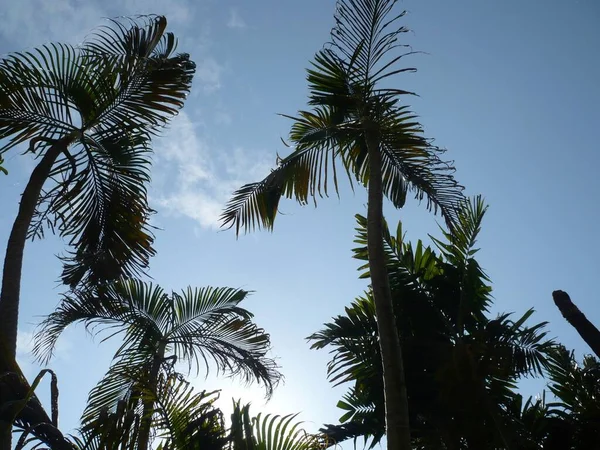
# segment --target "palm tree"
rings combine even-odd
[[[82,283],[96,283],[139,274],[147,267],[149,257],[153,255],[153,238],[146,220],[150,211],[147,205],[145,183],[149,180],[150,140],[182,106],[190,88],[195,66],[186,54],[175,54],[176,40],[173,34],[164,32],[168,23],[163,16],[153,16],[134,21],[112,21],[109,26],[101,27],[78,47],[62,44],[48,44],[31,51],[11,54],[0,61],[0,137],[3,141],[0,156],[24,143],[38,161],[25,188],[9,238],[4,262],[0,298],[0,339],[9,360],[15,358],[23,251],[27,237],[42,236],[46,224],[67,240],[73,249],[64,259],[63,282],[72,287]]]
[[[316,54],[308,73],[310,111],[300,111],[293,121],[289,138],[294,150],[290,155],[278,161],[278,166],[262,181],[245,185],[234,193],[222,216],[224,226],[235,227],[237,233],[257,227],[272,229],[281,196],[294,197],[302,204],[318,195],[327,194],[332,185],[338,191],[336,164],[340,160],[350,179],[354,179],[368,189],[368,256],[382,355],[388,429],[388,448],[395,450],[410,448],[410,435],[401,348],[395,325],[383,245],[383,200],[384,194],[398,209],[404,205],[407,194],[412,191],[418,199],[426,198],[428,207],[440,211],[450,226],[456,218],[456,209],[463,193],[452,176],[453,168],[439,158],[442,151],[423,137],[421,128],[414,115],[399,100],[407,91],[385,87],[391,76],[414,69],[399,68],[398,63],[405,54],[397,54],[399,36],[407,29],[396,24],[405,13],[394,13],[396,0],[338,0],[331,43]]]
[[[125,400],[131,409],[141,411],[138,448],[144,450],[148,448],[152,426],[161,400],[160,386],[168,386],[168,381],[175,372],[174,365],[178,362],[187,362],[189,370],[199,371],[202,365],[208,372],[211,360],[218,372],[240,377],[247,382],[256,381],[264,385],[269,396],[280,377],[275,362],[266,355],[270,345],[269,335],[252,322],[252,314],[238,305],[248,295],[247,291],[229,288],[214,288],[188,289],[180,293],[166,294],[160,287],[134,280],[120,280],[113,283],[90,289],[79,290],[63,299],[59,307],[42,322],[36,336],[34,352],[42,362],[47,362],[61,333],[71,324],[82,322],[89,328],[98,326],[111,331],[111,335],[122,333],[125,340],[116,353],[113,364],[107,374],[91,392],[82,419],[84,424],[93,420],[105,409],[114,412],[119,401]]]
[[[412,442],[415,448],[440,449],[488,449],[504,448],[513,441],[506,409],[514,402],[516,381],[522,376],[542,374],[552,343],[545,338],[544,323],[529,326],[525,325],[532,311],[515,320],[506,313],[492,319],[486,316],[491,303],[491,289],[488,279],[474,258],[476,251],[475,244],[486,209],[481,199],[476,198],[459,212],[457,223],[452,232],[444,232],[445,240],[432,238],[437,248],[426,247],[420,240],[415,246],[404,241],[403,230],[400,222],[394,235],[384,228],[384,239],[387,264],[393,295],[398,331],[404,344]],[[382,368],[379,353],[376,311],[371,291],[346,308],[345,314],[337,317],[320,331],[309,337],[313,348],[331,348],[333,356],[328,366],[329,380],[335,384],[351,383],[351,387],[338,404],[344,413],[340,420],[341,425],[327,425],[321,431],[338,441],[361,437],[375,446],[386,432],[384,408],[384,391],[380,378]],[[359,260],[367,261],[367,219],[357,215],[358,222],[355,255]],[[369,269],[367,263],[359,269]]]

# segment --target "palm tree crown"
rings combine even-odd
[[[354,179],[366,187],[369,179],[367,137],[370,133],[376,136],[382,160],[384,193],[396,207],[403,207],[408,192],[413,191],[418,199],[426,198],[430,208],[438,209],[450,223],[456,218],[456,210],[462,198],[461,189],[452,176],[454,169],[439,158],[443,151],[425,138],[416,117],[399,99],[411,92],[381,86],[383,81],[394,75],[415,69],[396,67],[400,60],[411,52],[396,54],[395,49],[407,47],[398,43],[399,36],[408,30],[395,24],[405,13],[394,14],[395,1],[383,0],[339,0],[336,11],[336,27],[332,30],[332,41],[316,54],[307,74],[310,110],[299,111],[296,117],[286,116],[293,121],[289,139],[294,151],[286,157],[278,159],[278,166],[262,181],[245,185],[235,192],[222,215],[223,225],[248,231],[256,227],[272,229],[281,196],[294,197],[302,204],[307,203],[309,198],[328,194],[331,189],[338,191],[337,163],[341,162],[350,180]]]
[[[160,287],[133,280],[122,280],[92,291],[86,290],[65,297],[57,309],[42,322],[36,337],[35,354],[43,361],[48,361],[59,336],[66,327],[77,322],[85,323],[88,328],[110,330],[111,336],[120,332],[125,339],[116,353],[112,367],[100,383],[92,390],[84,416],[84,421],[93,418],[103,409],[115,410],[118,401],[134,396],[140,384],[147,383],[154,366],[156,370],[150,383],[156,383],[158,377],[168,378],[176,362],[186,362],[190,370],[200,371],[201,363],[208,371],[212,363],[219,373],[240,377],[246,382],[256,381],[264,385],[268,396],[281,377],[274,361],[266,355],[270,347],[269,335],[251,321],[252,314],[238,305],[248,295],[247,291],[230,288],[190,288],[180,293],[167,294]]]
[[[26,144],[36,158],[51,157],[46,175],[54,181],[37,200],[37,210],[29,231],[31,236],[43,234],[44,225],[55,226],[75,249],[65,260],[63,281],[73,287],[82,280],[95,281],[135,275],[146,266],[152,253],[152,235],[145,221],[149,212],[144,184],[149,180],[150,140],[182,106],[190,88],[195,67],[187,54],[176,54],[176,40],[173,34],[165,32],[167,22],[163,16],[153,16],[134,21],[112,21],[95,32],[78,47],[62,44],[49,44],[31,51],[11,54],[0,61],[0,137],[5,143],[0,149],[0,156],[20,144]]]

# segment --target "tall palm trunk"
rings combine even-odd
[[[27,234],[44,184],[48,178],[53,165],[60,154],[66,151],[68,144],[73,137],[69,136],[58,141],[48,149],[33,171],[22,196],[17,215],[12,227],[8,242],[4,261],[2,277],[2,286],[0,296],[0,339],[4,344],[10,355],[15,359],[16,353],[16,347],[21,280],[23,261],[23,257]]]
[[[368,157],[369,165],[368,198],[367,229],[367,242],[369,269],[376,312],[380,348],[382,359],[385,402],[387,444],[388,450],[409,450],[411,446],[407,395],[402,353],[399,337],[394,314],[391,291],[389,283],[383,240],[383,201],[382,178],[382,160],[377,136],[367,134]]]
[[[9,237],[3,268],[2,285],[0,296],[0,345],[0,349],[4,353],[0,361],[5,362],[13,362],[16,358],[16,347],[18,324],[18,317],[23,257],[27,234],[30,225],[44,184],[48,178],[53,165],[60,154],[66,150],[71,136],[58,141],[48,149],[33,171],[22,196],[17,215]],[[11,433],[6,436],[0,436],[0,450],[11,450]],[[15,400],[9,392],[5,392],[7,398],[0,398],[0,404]],[[5,367],[0,367],[0,373],[11,371],[10,363]],[[12,389],[7,385],[5,390],[8,391]]]
[[[573,326],[582,338],[594,352],[599,359],[600,357],[600,332],[597,327],[593,325],[572,301],[566,292],[558,290],[553,292],[552,294],[554,302],[559,309],[564,318]]]
[[[142,416],[140,424],[138,444],[138,450],[149,450],[151,427],[155,401],[151,398],[156,395],[159,371],[165,355],[166,343],[161,342],[154,358],[150,369],[147,389],[152,396],[150,398],[146,393],[142,402],[143,408]]]

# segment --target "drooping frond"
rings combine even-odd
[[[146,375],[149,369],[149,365],[145,356],[131,351],[122,354],[113,362],[109,370],[89,393],[86,405],[81,417],[81,422],[85,425],[92,422],[105,411],[112,413],[117,412],[120,404],[124,401],[136,414],[141,415],[142,411],[140,400],[141,392],[147,384]]]
[[[270,338],[264,329],[257,327],[252,320],[253,314],[237,305],[248,295],[247,291],[229,288],[211,288],[193,289],[189,288],[180,295],[174,293],[172,297],[173,322],[165,337],[166,341],[173,346],[173,353],[190,364],[195,363],[198,370],[199,361],[204,361],[206,371],[210,370],[211,360],[219,374],[240,378],[247,383],[256,382],[265,386],[267,397],[272,394],[274,386],[279,382],[281,375],[278,371],[276,362],[267,356],[270,346]]]
[[[59,225],[61,236],[68,238],[73,250],[64,259],[63,282],[73,288],[82,282],[91,285],[124,277],[138,277],[149,264],[149,259],[156,253],[152,247],[154,239],[148,223],[149,210],[145,185],[149,180],[149,149],[145,140],[140,139],[138,143],[132,142],[133,136],[115,136],[99,141],[86,139],[84,143],[86,154],[79,157],[77,173],[64,192],[60,183],[49,195],[49,209],[55,216],[64,218]]]
[[[51,357],[57,341],[62,333],[68,326],[78,323],[84,323],[87,329],[97,334],[105,330],[110,330],[114,333],[123,332],[125,336],[124,349],[128,344],[146,342],[160,339],[162,331],[159,326],[166,318],[168,305],[163,300],[167,297],[159,287],[133,280],[114,283],[94,291],[90,290],[78,290],[64,296],[57,309],[41,322],[35,336],[34,353],[42,363],[47,363]],[[138,304],[133,304],[133,300],[137,300]]]
[[[235,228],[237,235],[242,228],[246,233],[256,228],[272,229],[281,197],[294,198],[302,205],[307,204],[311,196],[315,201],[317,196],[327,196],[330,191],[338,192],[338,182],[336,164],[340,156],[341,150],[349,140],[349,130],[341,127],[337,124],[335,114],[326,109],[318,109],[313,112],[301,111],[292,129],[292,133],[295,149],[289,156],[278,160],[277,167],[260,182],[246,184],[235,192],[221,215],[222,227]]]

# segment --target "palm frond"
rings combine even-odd
[[[354,386],[341,398],[337,405],[338,408],[345,412],[339,419],[342,429],[329,428],[329,435],[339,441],[353,438],[355,446],[359,437],[363,438],[365,447],[369,444],[369,449],[373,448],[380,442],[384,435],[385,425],[385,418],[382,414],[383,410],[374,400],[370,392],[366,389],[361,389]],[[345,436],[331,436],[330,433],[335,430],[338,433],[345,432]],[[356,430],[360,430],[360,434],[356,434]],[[325,429],[322,429],[321,431],[328,433]]]
[[[226,440],[225,431],[222,412],[213,405],[219,397],[219,391],[207,392],[196,392],[190,384],[177,374],[171,374],[160,382],[157,393],[147,392],[143,393],[155,402],[155,417],[153,425],[158,437],[161,441],[160,449],[196,449],[221,450]]]
[[[481,338],[486,344],[490,354],[483,357],[484,360],[493,361],[498,369],[506,375],[513,377],[542,375],[543,371],[547,368],[549,363],[548,358],[555,345],[554,341],[547,339],[547,331],[543,331],[548,322],[539,323],[529,327],[524,324],[532,315],[534,310],[530,309],[516,321],[510,320],[510,314],[501,314],[495,319],[488,322],[483,330],[484,334]]]
[[[302,423],[295,420],[299,414],[290,414],[285,416],[259,413],[253,420],[253,429],[257,447],[266,450],[314,450],[321,447],[321,443],[318,436],[313,436],[301,428]]]
[[[483,198],[479,195],[461,203],[460,207],[457,211],[457,217],[456,226],[449,231],[440,228],[446,242],[430,236],[438,248],[449,262],[458,265],[463,265],[468,259],[473,257],[478,250],[475,246],[481,229],[481,225],[488,208]]]
[[[346,315],[338,316],[330,323],[326,323],[324,329],[306,338],[312,342],[311,349],[321,349],[331,345],[333,356],[327,367],[328,379],[336,386],[351,381],[361,380],[361,383],[379,385],[378,376],[380,372],[379,349],[377,335],[377,326],[375,318],[375,308],[371,297],[359,298],[349,307],[345,307]]]
[[[395,49],[408,47],[398,43],[398,36],[408,31],[405,27],[401,27],[396,24],[406,13],[403,11],[395,13],[396,0],[338,0],[336,4],[335,26],[331,34],[333,47],[338,50],[355,74],[354,81],[367,89],[383,79],[401,71],[403,69],[396,69],[395,65],[405,54],[391,55]]]
[[[190,362],[195,361],[197,370],[199,361],[203,359],[207,372],[210,367],[209,361],[213,360],[219,373],[240,378],[248,383],[255,381],[264,385],[269,397],[281,377],[274,360],[266,356],[270,348],[270,339],[268,334],[251,321],[252,314],[237,305],[248,295],[247,291],[229,288],[203,288],[184,291],[181,295],[173,294],[173,312],[174,321],[170,330],[165,337],[178,356]]]
[[[33,352],[41,362],[47,363],[51,357],[57,341],[61,334],[68,326],[78,323],[84,323],[89,331],[97,334],[105,330],[110,330],[116,333],[125,332],[125,342],[119,351],[124,350],[130,342],[147,340],[150,333],[154,334],[154,340],[158,340],[160,336],[160,330],[157,326],[156,316],[165,315],[161,300],[164,296],[163,291],[158,287],[133,280],[117,282],[94,290],[78,290],[64,296],[57,309],[41,322],[35,335]],[[132,304],[135,299],[147,301],[151,305],[137,304]],[[154,317],[149,314],[154,312]]]
[[[147,142],[141,138],[136,145],[132,136],[113,136],[100,141],[86,139],[84,144],[86,152],[79,157],[77,175],[66,185],[60,182],[49,194],[49,210],[54,216],[64,218],[59,225],[60,235],[67,238],[74,251],[64,258],[63,282],[73,288],[81,283],[89,285],[115,280],[121,277],[135,277],[141,275],[155,252],[152,246],[154,239],[148,223],[149,210],[145,185],[150,180]]]
[[[340,152],[339,147],[347,141],[347,131],[342,129],[335,124],[334,112],[324,109],[319,109],[313,112],[301,111],[292,129],[291,135],[296,146],[295,150],[287,157],[279,160],[276,168],[260,182],[246,184],[236,191],[226,206],[221,216],[222,227],[235,228],[237,235],[242,228],[245,233],[256,228],[272,229],[281,197],[294,198],[302,205],[308,204],[308,197],[327,196],[333,183],[333,190],[338,193],[338,185],[336,163]]]
[[[142,415],[142,407],[140,401],[143,390],[147,385],[146,377],[149,367],[146,355],[131,351],[122,353],[112,364],[109,370],[89,393],[86,405],[81,417],[81,423],[86,424],[94,421],[104,410],[110,413],[116,412],[121,402],[125,401],[128,408],[134,410],[136,414]]]
[[[130,408],[126,400],[121,400],[117,402],[116,409],[110,413],[107,409],[103,410],[89,421],[84,423],[80,429],[80,437],[73,437],[74,450],[138,450],[137,442],[139,434],[140,416],[135,410]]]

